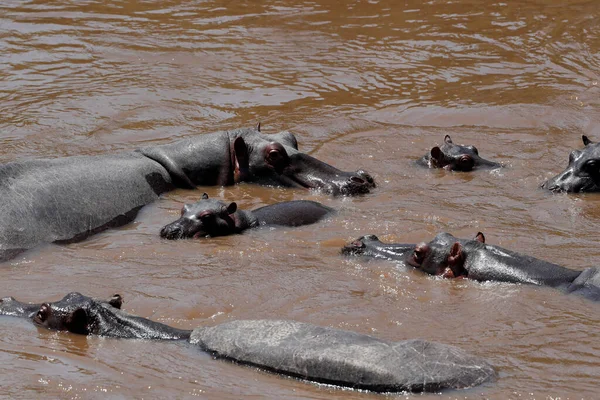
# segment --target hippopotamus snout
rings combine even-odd
[[[573,168],[569,168],[558,175],[544,182],[541,186],[543,188],[549,190],[553,192],[566,192],[577,193],[582,191],[586,191],[586,183],[585,179],[578,178],[574,173]]]
[[[370,190],[376,186],[373,177],[363,170],[360,170],[355,173],[349,175],[344,181],[337,182],[333,182],[322,190],[325,192],[334,195],[350,195],[365,194],[370,192]]]
[[[174,222],[163,227],[160,231],[160,237],[165,239],[172,240],[176,240],[190,237],[192,236],[189,234],[190,230],[188,226],[186,230],[186,225],[190,224],[185,222],[186,220],[182,218]]]

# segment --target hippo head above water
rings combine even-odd
[[[498,168],[503,166],[498,163],[486,160],[480,157],[477,148],[471,145],[467,146],[454,144],[450,136],[446,135],[444,138],[444,143],[441,147],[436,146],[431,149],[429,154],[427,154],[417,163],[432,168],[441,168],[452,171],[461,171],[466,172],[478,168]]]
[[[572,151],[569,156],[569,163],[566,169],[559,174],[543,183],[541,187],[554,192],[569,192],[573,193],[584,192],[596,192],[600,191],[600,144],[591,141],[587,136],[583,135],[582,138],[585,149]]]
[[[473,240],[466,240],[457,238],[448,233],[440,233],[429,243],[421,243],[417,245],[412,253],[406,258],[406,263],[431,275],[440,275],[447,278],[456,278],[467,275],[464,265],[464,256],[462,250],[463,243],[472,242],[485,243],[485,236],[479,231]]]
[[[240,136],[234,139],[232,149],[233,177],[234,183],[243,182],[253,182],[268,185],[300,188],[315,189],[331,195],[354,195],[368,193],[375,185],[374,179],[367,173],[361,169],[354,173],[340,170],[307,154],[298,151],[298,145],[295,137],[292,133],[286,131],[273,135],[261,135],[255,139],[245,138]],[[255,131],[260,133],[260,123]]]
[[[184,205],[181,210],[181,217],[176,221],[167,225],[161,229],[160,234],[161,238],[171,239],[198,238],[208,236],[212,237],[229,235],[236,232],[235,221],[233,215],[237,210],[237,205],[234,201],[228,204],[222,201],[213,199],[209,199],[208,195],[204,193],[201,200],[196,203]]]
[[[73,291],[59,301],[36,304],[22,303],[9,296],[0,300],[0,315],[27,318],[32,320],[34,324],[50,330],[63,331],[85,335],[93,335],[117,338],[159,339],[167,340],[188,338],[191,332],[174,328],[140,317],[131,315],[121,310],[123,300],[121,296],[117,294],[106,300],[92,298]]]

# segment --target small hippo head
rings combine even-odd
[[[470,171],[478,167],[495,168],[503,166],[498,163],[486,160],[480,157],[477,149],[473,146],[466,146],[454,144],[450,136],[446,135],[444,139],[444,144],[440,147],[436,146],[431,149],[430,154],[425,156],[430,167],[435,168],[441,168],[454,171]]]
[[[196,238],[208,236],[212,237],[229,235],[236,232],[235,221],[233,214],[237,211],[237,204],[234,202],[227,204],[219,200],[209,199],[208,195],[204,193],[201,200],[196,203],[184,205],[181,211],[181,217],[177,220],[163,227],[160,232],[160,236],[166,239],[173,240],[187,238]]]
[[[369,174],[362,170],[355,172],[342,171],[328,164],[298,150],[297,140],[292,133],[285,131],[275,135],[239,136],[233,141],[232,154],[234,183],[243,182],[253,182],[266,185],[313,189],[334,195],[355,195],[369,193],[371,189],[375,187],[374,179]]]
[[[600,144],[592,142],[586,135],[582,136],[584,146],[584,150],[575,150],[570,153],[568,166],[563,172],[543,183],[541,187],[554,192],[570,192],[574,193],[583,192],[596,192],[600,191]]]
[[[104,327],[99,316],[106,307],[120,309],[122,304],[122,297],[119,295],[115,295],[107,301],[102,301],[88,297],[76,292],[72,292],[59,301],[51,303],[42,303],[33,317],[33,322],[37,325],[53,330],[64,331],[85,335],[102,333]]]
[[[469,274],[464,267],[465,259],[465,255],[463,251],[463,244],[471,241],[458,239],[451,235],[446,233],[442,233],[428,243],[421,243],[417,245],[412,255],[408,258],[407,263],[412,266],[425,272],[432,275],[440,275],[447,278],[466,276]],[[474,240],[480,243],[485,243],[485,236],[479,231]]]

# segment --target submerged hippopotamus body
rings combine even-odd
[[[454,144],[450,136],[446,135],[444,138],[444,144],[440,147],[436,146],[431,149],[430,152],[417,161],[419,165],[431,168],[441,168],[452,171],[470,171],[474,169],[486,168],[493,169],[503,167],[498,163],[486,160],[480,157],[477,148],[471,145],[467,146]]]
[[[334,213],[334,210],[317,202],[304,200],[283,202],[266,206],[250,211],[239,210],[235,201],[228,204],[219,200],[209,199],[205,192],[198,203],[184,205],[181,211],[181,218],[163,227],[160,232],[160,236],[167,239],[175,239],[224,236],[239,233],[247,229],[266,225],[297,226],[312,224]]]
[[[459,239],[448,233],[440,233],[430,242],[413,245],[403,244],[384,244],[374,235],[363,236],[347,245],[341,250],[343,254],[368,256],[402,262],[432,275],[438,275],[448,278],[467,278],[475,280],[542,285],[561,289],[569,293],[576,293],[592,300],[600,300],[600,270],[596,268],[589,268],[583,271],[578,271],[486,243],[484,236],[480,231],[474,239]]]
[[[296,138],[288,132],[264,136],[257,127],[202,135],[168,144],[148,147],[134,151],[110,155],[78,156],[17,162],[0,165],[0,195],[2,199],[0,214],[0,260],[11,258],[20,252],[43,243],[77,241],[108,227],[122,225],[131,221],[141,207],[157,199],[160,194],[176,187],[193,188],[197,185],[229,185],[240,182],[250,182],[270,185],[316,189],[333,194],[351,195],[369,192],[374,186],[373,179],[363,171],[353,173],[341,171],[298,150]]]
[[[382,392],[409,391],[419,392],[472,387],[494,379],[495,371],[487,362],[456,347],[419,340],[392,342],[357,333],[299,322],[279,320],[247,320],[233,321],[210,327],[202,327],[191,331],[178,329],[143,318],[131,315],[120,310],[122,299],[117,295],[108,301],[94,299],[73,292],[56,303],[24,304],[10,298],[0,300],[0,314],[28,318],[38,325],[49,329],[65,331],[81,334],[120,338],[175,340],[185,340],[218,357],[261,368],[270,371],[311,381]]]
[[[583,135],[582,138],[585,148],[581,150],[574,150],[570,153],[568,166],[564,171],[543,183],[541,187],[554,192],[570,192],[574,193],[583,192],[596,192],[600,191],[600,144],[591,141],[587,136]]]

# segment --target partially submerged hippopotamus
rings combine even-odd
[[[472,387],[494,379],[495,371],[487,362],[456,347],[422,340],[411,340],[392,342],[353,332],[292,321],[278,320],[243,320],[227,322],[216,326],[198,328],[192,331],[178,329],[121,311],[122,297],[117,295],[106,301],[90,298],[77,293],[70,293],[58,302],[38,304],[25,304],[10,298],[0,299],[0,314],[31,319],[36,325],[51,329],[105,337],[168,340],[186,340],[217,357],[310,381],[381,392],[411,391],[416,392],[428,391],[435,392],[445,389],[456,389]]]
[[[592,142],[587,136],[583,135],[582,138],[584,146],[584,150],[574,150],[570,153],[568,166],[564,171],[543,183],[541,187],[554,192],[570,192],[574,193],[583,192],[596,192],[600,191],[600,143]]]
[[[312,224],[334,213],[334,209],[323,205],[317,202],[305,200],[282,202],[249,211],[238,209],[236,202],[226,203],[220,200],[210,199],[205,192],[201,200],[193,204],[185,204],[181,211],[181,218],[163,227],[160,232],[160,236],[167,239],[175,239],[224,236],[243,232],[244,230],[266,225],[297,226]]]
[[[490,281],[542,285],[558,288],[570,293],[576,293],[593,300],[600,300],[600,270],[594,267],[581,271],[574,270],[529,256],[520,254],[494,245],[486,244],[484,236],[480,231],[474,239],[459,239],[448,233],[439,233],[430,243],[410,244],[384,244],[374,235],[363,236],[342,248],[342,254],[362,255],[402,262],[432,275],[438,275],[448,278],[467,278],[479,281]]]
[[[176,187],[193,188],[197,185],[229,185],[241,182],[250,182],[268,185],[317,189],[331,194],[352,195],[369,192],[375,185],[372,177],[363,171],[354,173],[342,171],[299,151],[295,136],[287,131],[272,135],[263,134],[257,129],[244,129],[200,135],[168,144],[142,148],[136,151],[94,156],[81,156],[12,162],[0,166],[0,196],[2,200],[0,211],[0,261],[10,258],[23,251],[43,243],[76,241],[112,226],[119,226],[132,221],[141,207],[157,199],[160,194]]]
[[[446,135],[444,138],[444,143],[441,147],[437,146],[433,147],[430,152],[424,155],[421,159],[417,160],[417,164],[431,168],[441,168],[452,171],[469,171],[482,168],[493,169],[502,167],[502,164],[486,160],[480,157],[477,148],[471,145],[467,146],[454,144],[450,136]]]

